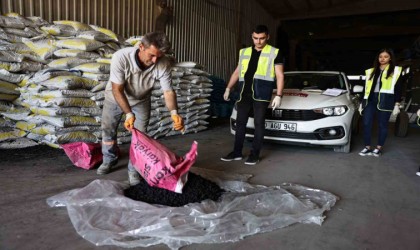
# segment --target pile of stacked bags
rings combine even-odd
[[[48,22],[38,17],[24,17],[14,13],[0,16],[0,148],[24,147],[42,143],[57,148],[62,144],[79,141],[90,142],[99,142],[101,138],[101,118],[105,87],[109,78],[111,58],[116,51],[127,46],[135,46],[142,36],[132,37],[126,40],[110,30],[97,26],[67,20]],[[208,98],[212,89],[212,83],[202,66],[193,62],[182,62],[174,65],[172,69],[173,82],[178,98],[179,113],[185,118],[186,133],[198,132],[207,128],[207,112],[210,105]],[[159,82],[156,82],[152,102],[153,109],[148,134],[155,138],[179,134],[170,127],[170,115],[164,104],[163,94],[160,90]],[[118,143],[129,143],[132,135],[121,124],[118,130]]]

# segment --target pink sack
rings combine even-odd
[[[75,143],[70,143],[61,145],[67,155],[73,164],[78,167],[85,169],[90,169],[92,168],[103,160],[103,156],[101,150],[101,144],[99,143],[73,142]]]
[[[188,172],[190,168],[195,162],[197,154],[197,142],[194,141],[189,152],[183,157],[178,156],[163,145],[139,131],[133,128],[130,150],[130,159],[133,166],[147,182],[151,186],[162,188],[178,193],[182,193],[182,189],[187,181],[188,177]]]

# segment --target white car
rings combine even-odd
[[[358,128],[359,114],[357,108],[359,104],[359,98],[352,94],[351,88],[346,75],[342,72],[330,71],[297,71],[293,72],[285,72],[285,86],[281,103],[280,109],[273,110],[270,104],[266,113],[265,128],[265,139],[295,144],[333,146],[335,151],[348,153],[351,149],[351,143],[352,133],[358,133]],[[246,137],[253,137],[254,129],[254,123],[252,111],[247,124]],[[236,129],[236,119],[237,111],[234,107],[230,120],[231,133],[234,134]]]

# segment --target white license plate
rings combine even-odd
[[[296,132],[296,127],[297,127],[296,123],[287,123],[271,121],[266,121],[265,124],[265,129],[270,130],[288,131]]]

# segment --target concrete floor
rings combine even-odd
[[[237,173],[249,173],[255,175],[250,181],[255,184],[274,185],[286,182],[295,183],[331,192],[342,198],[326,215],[326,219],[322,226],[310,224],[297,224],[268,233],[251,236],[234,243],[191,245],[182,249],[239,249],[243,250],[270,249],[391,249],[420,250],[420,177],[415,175],[420,165],[420,128],[410,127],[407,138],[398,138],[393,135],[391,128],[383,157],[362,157],[357,154],[363,144],[360,134],[355,139],[351,154],[336,153],[331,149],[315,147],[306,147],[266,143],[262,155],[262,160],[257,166],[247,166],[241,161],[228,163],[220,161],[220,157],[229,152],[233,144],[233,138],[230,134],[227,120],[219,120],[206,131],[195,134],[167,138],[159,140],[180,155],[188,151],[193,139],[199,142],[199,155],[195,166]],[[50,208],[46,203],[47,198],[67,190],[83,187],[95,179],[101,178],[122,181],[126,180],[127,144],[122,149],[123,157],[117,170],[105,176],[97,176],[95,170],[88,171],[74,167],[62,151],[42,146],[20,150],[0,150],[0,183],[1,187],[0,206],[0,249],[100,249],[120,249],[114,246],[96,247],[77,234],[70,221],[65,208]],[[148,249],[169,249],[163,245],[157,245]],[[251,144],[246,141],[246,148]]]

